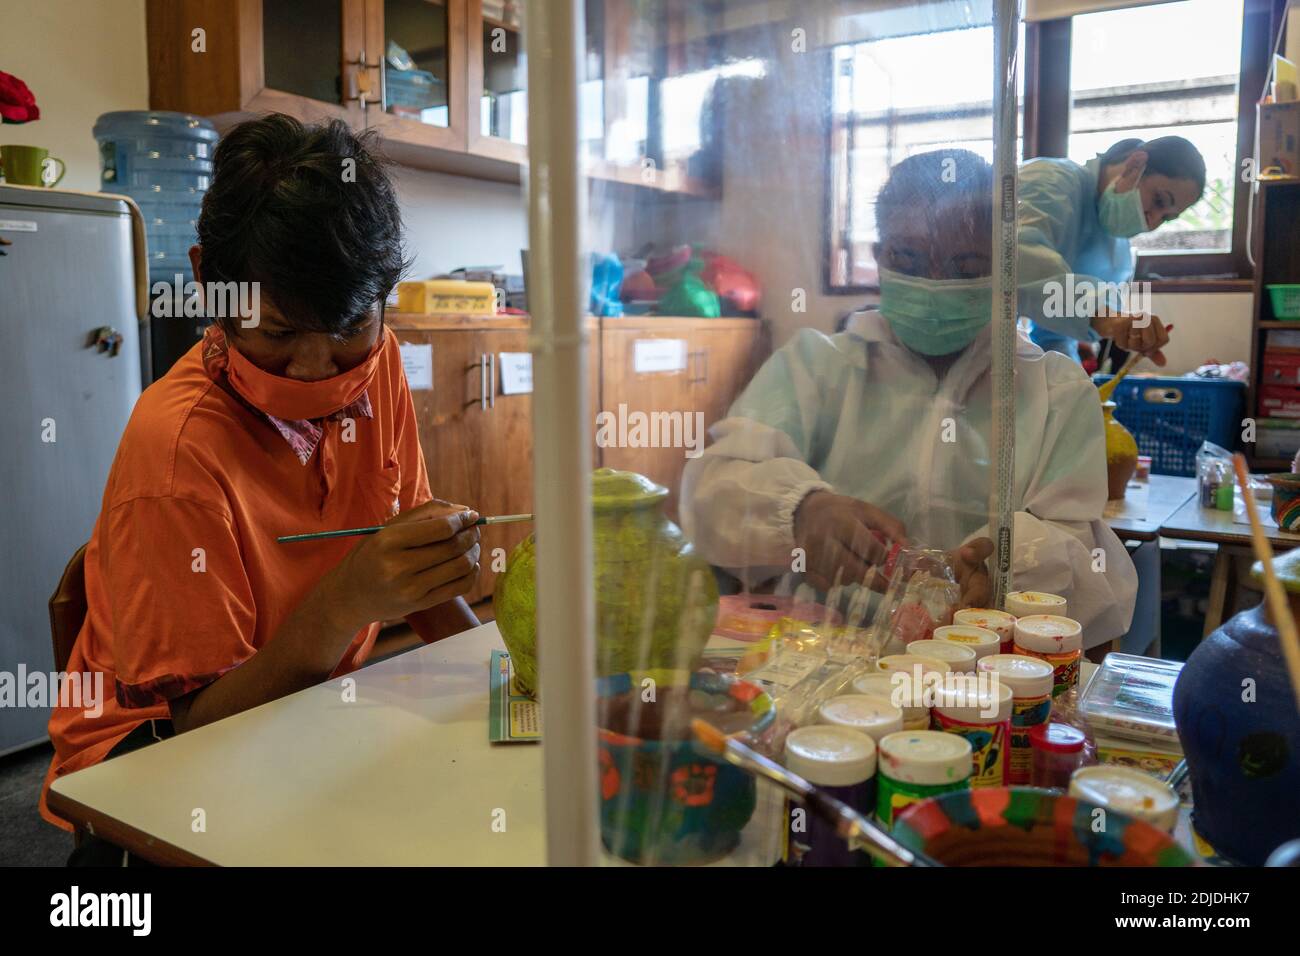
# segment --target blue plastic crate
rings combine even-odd
[[[1111,397],[1118,404],[1113,416],[1135,436],[1140,454],[1152,457],[1152,473],[1172,476],[1195,477],[1195,454],[1205,440],[1231,450],[1236,446],[1241,426],[1240,414],[1245,392],[1244,382],[1186,378],[1142,378],[1126,377],[1116,388]],[[1098,374],[1092,377],[1099,386],[1110,380],[1112,375]]]

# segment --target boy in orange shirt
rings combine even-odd
[[[99,715],[72,706],[55,709],[49,726],[56,753],[45,782],[112,756],[259,705],[359,667],[369,656],[381,621],[404,617],[424,640],[432,642],[478,624],[463,598],[478,574],[477,513],[432,499],[397,340],[383,326],[383,303],[404,270],[400,216],[391,182],[365,144],[341,123],[306,128],[289,117],[273,115],[235,127],[219,142],[191,256],[194,274],[212,306],[212,283],[238,283],[254,314],[219,314],[203,339],[139,399],[119,447],[85,560],[88,613],[66,670],[103,674],[108,699]],[[281,534],[387,524],[374,536],[278,544]],[[122,850],[93,837],[76,849],[70,863],[122,863]],[[51,823],[70,828],[47,808],[43,790],[40,811]]]

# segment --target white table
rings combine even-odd
[[[542,865],[545,861],[540,744],[488,744],[488,665],[491,649],[503,647],[494,623],[355,671],[355,702],[345,702],[342,677],[58,779],[51,787],[50,804],[58,813],[148,860],[163,863],[235,865]],[[765,865],[775,861],[783,817],[778,789],[760,782],[759,806],[735,853],[714,865]],[[1081,678],[1085,687],[1096,666],[1084,661]],[[195,810],[202,810],[205,830],[194,832]],[[504,832],[493,830],[500,811],[504,811]],[[605,854],[604,863],[622,863]]]
[[[355,672],[355,703],[344,703],[340,678],[56,780],[50,802],[63,816],[92,825],[95,833],[154,861],[245,865],[543,865],[542,753],[539,744],[490,745],[487,740],[489,651],[503,645],[493,623],[435,644],[422,647]],[[207,832],[192,832],[194,810],[204,810]],[[494,813],[504,810],[504,832],[493,831]]]

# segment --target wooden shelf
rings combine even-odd
[[[1300,320],[1292,320],[1288,321],[1278,320],[1262,320],[1257,323],[1257,328],[1262,329],[1277,329],[1300,330]]]

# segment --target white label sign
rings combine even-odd
[[[38,224],[34,221],[16,220],[0,219],[0,231],[33,232],[38,231]]]
[[[634,371],[638,373],[657,372],[668,372],[684,370],[687,366],[687,341],[679,339],[637,339],[634,344]]]
[[[433,366],[432,345],[425,343],[400,343],[400,349],[403,366],[410,390],[431,390],[433,386]]]
[[[531,353],[498,353],[498,359],[501,387],[502,395],[529,394],[533,389]]]

